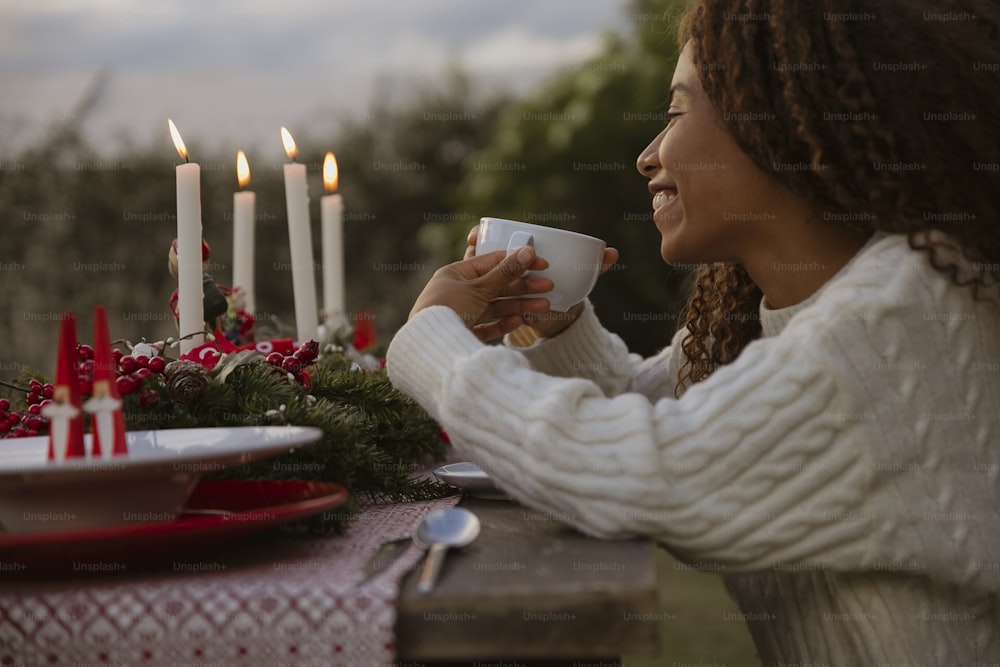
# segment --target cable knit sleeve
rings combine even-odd
[[[645,359],[629,352],[624,342],[601,325],[590,301],[586,300],[580,317],[567,329],[554,338],[541,338],[528,347],[513,347],[508,338],[504,340],[508,346],[521,352],[535,370],[552,376],[563,377],[577,377],[592,380],[606,396],[615,396],[624,392],[638,392],[654,401],[663,398],[673,398],[681,361],[680,342],[687,330],[677,331],[671,344],[655,356]]]
[[[521,353],[502,347],[481,345],[451,309],[436,307],[423,310],[397,333],[386,358],[392,384],[418,401],[445,427],[453,442],[484,467],[501,487],[524,504],[564,517],[582,531],[601,537],[653,536],[687,559],[718,563],[732,571],[777,567],[790,563],[810,563],[838,569],[860,567],[869,552],[871,529],[863,511],[871,467],[865,449],[851,431],[851,422],[830,417],[857,409],[838,386],[838,358],[823,346],[824,326],[801,327],[806,333],[792,344],[784,336],[753,342],[738,359],[689,389],[680,399],[652,401],[642,394],[625,392],[609,398],[595,382],[586,379],[553,377],[536,372]]]

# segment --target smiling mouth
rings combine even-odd
[[[652,203],[652,207],[654,211],[664,206],[673,202],[677,196],[677,191],[668,189],[659,191],[653,196]]]

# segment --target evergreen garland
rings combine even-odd
[[[360,502],[405,502],[443,497],[455,493],[451,487],[413,474],[423,466],[444,457],[445,444],[438,426],[422,408],[392,387],[385,371],[364,369],[342,348],[330,345],[309,370],[308,386],[304,386],[269,364],[256,352],[245,351],[224,355],[211,372],[189,362],[173,362],[164,376],[147,376],[142,389],[155,389],[161,399],[152,407],[143,406],[139,390],[123,397],[127,430],[215,427],[290,425],[316,427],[324,433],[320,441],[284,454],[211,473],[204,479],[289,479],[331,482],[344,486],[350,493],[347,505],[336,513],[328,512],[294,524],[293,529],[342,532]],[[25,368],[16,384],[24,388],[32,378],[44,381],[38,372]],[[23,406],[25,394],[1,387],[11,400]],[[192,392],[174,391],[179,383]]]

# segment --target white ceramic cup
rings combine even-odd
[[[549,267],[545,270],[528,272],[529,276],[547,277],[554,282],[554,289],[550,292],[529,295],[533,297],[548,298],[553,311],[565,312],[585,298],[592,290],[600,273],[606,243],[598,238],[570,231],[499,218],[483,217],[478,227],[476,249],[477,255],[504,249],[509,254],[526,245],[533,246],[538,256],[548,261]]]

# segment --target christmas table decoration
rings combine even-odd
[[[204,317],[203,330],[222,330],[226,339],[237,344],[244,344],[254,341],[254,317],[247,309],[246,296],[241,288],[233,288],[217,283],[207,270],[212,250],[206,240],[202,240],[202,283],[203,297],[202,310]],[[171,244],[168,254],[168,270],[173,279],[178,279],[179,269],[176,238]],[[169,305],[179,328],[179,290],[175,289],[170,296]],[[196,348],[189,346],[187,354]],[[216,346],[209,345],[212,350]]]
[[[74,370],[74,352],[77,347],[75,327],[75,316],[66,312],[60,319],[60,332],[56,371],[56,380],[52,400],[41,408],[41,414],[50,421],[48,460],[53,461],[85,456],[80,390]]]
[[[447,486],[417,472],[444,456],[446,441],[435,422],[418,405],[392,388],[379,358],[370,353],[376,345],[374,315],[365,311],[352,318],[346,313],[343,268],[343,200],[336,192],[339,176],[332,153],[326,159],[325,186],[332,193],[323,197],[325,298],[323,326],[318,324],[309,218],[307,166],[295,161],[298,149],[285,127],[281,134],[290,163],[283,165],[295,305],[295,329],[283,324],[276,316],[256,312],[253,275],[254,193],[238,192],[234,198],[234,261],[238,266],[232,289],[215,281],[206,271],[211,249],[202,234],[200,166],[188,160],[188,151],[174,123],[167,120],[174,146],[184,162],[176,166],[177,234],[168,251],[168,269],[177,283],[168,305],[177,322],[176,338],[110,342],[105,309],[96,307],[93,346],[77,342],[73,314],[63,316],[54,384],[37,371],[23,369],[13,384],[0,380],[0,438],[49,437],[50,461],[83,457],[76,464],[128,465],[136,461],[135,431],[291,426],[314,427],[323,434],[319,444],[280,455],[269,460],[213,472],[216,477],[244,479],[312,480],[337,484],[349,489],[351,504],[429,500],[453,494]],[[351,511],[318,519],[313,527],[342,530]],[[249,183],[249,166],[241,152],[237,174],[241,189]],[[84,450],[85,411],[90,414],[91,453]]]
[[[89,398],[108,380],[100,363],[114,371],[114,386],[120,395],[123,422],[128,430],[285,425],[318,427],[324,435],[318,444],[243,466],[212,472],[206,479],[257,479],[312,480],[336,483],[350,490],[351,498],[344,511],[310,517],[296,527],[320,531],[341,531],[349,521],[356,503],[413,501],[442,497],[454,493],[448,486],[413,474],[427,464],[444,456],[445,445],[436,422],[411,400],[393,389],[377,358],[359,351],[350,341],[335,338],[322,345],[313,340],[296,346],[290,340],[264,341],[236,348],[223,337],[209,335],[210,341],[179,358],[172,358],[179,342],[172,339],[132,344],[120,340],[108,354],[111,362],[99,362],[95,348],[76,344],[71,336],[72,316],[64,319],[67,343],[61,348],[68,363],[62,365],[52,395],[68,395],[70,383]],[[44,395],[47,385],[39,373],[27,368],[13,385],[30,391],[1,388],[0,422],[6,413],[28,416],[29,397]],[[7,437],[42,434],[52,425],[44,420],[30,431],[22,425],[8,429]],[[358,341],[372,342],[374,331],[365,323]],[[103,347],[98,326],[97,347]],[[203,353],[211,346],[213,355]]]
[[[121,399],[117,389],[115,367],[104,306],[97,305],[94,310],[94,361],[92,398],[83,406],[85,410],[93,415],[93,426],[92,453],[94,457],[109,458],[113,455],[128,454],[125,436],[125,425]]]

